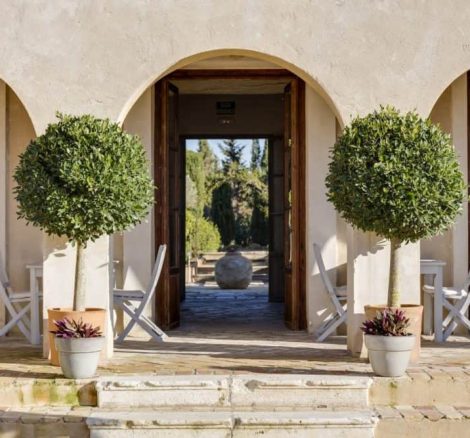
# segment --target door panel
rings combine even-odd
[[[273,138],[268,140],[269,190],[269,302],[284,302],[284,262],[283,258],[284,248],[284,151],[282,138]]]
[[[303,83],[298,79],[293,79],[285,89],[284,98],[285,110],[284,145],[284,262],[285,308],[285,323],[290,329],[297,330],[306,328],[305,271],[305,194],[304,190],[305,180],[304,132],[305,128],[304,121],[304,90]]]
[[[288,327],[295,330],[306,328],[305,271],[305,146],[304,142],[305,128],[304,116],[305,106],[303,81],[292,78],[286,88],[284,99],[285,104],[284,137],[269,139],[269,198],[270,242],[269,265],[270,301],[285,301],[285,322]],[[157,245],[164,243],[168,244],[168,250],[156,296],[156,309],[157,323],[164,329],[178,326],[180,322],[180,301],[184,296],[184,270],[185,164],[184,148],[180,142],[178,130],[178,91],[167,78],[157,82],[155,90],[155,183],[157,187],[155,198],[155,241]]]
[[[155,218],[155,241],[157,246],[165,242],[168,246],[167,255],[157,289],[156,298],[156,307],[157,323],[163,330],[178,326],[180,321],[180,311],[179,307],[181,290],[184,286],[184,240],[183,236],[184,228],[184,203],[183,199],[184,187],[182,183],[184,159],[179,142],[178,127],[178,89],[168,81],[164,79],[157,83],[155,92],[156,102],[155,172],[156,195]]]

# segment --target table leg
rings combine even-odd
[[[36,345],[40,344],[40,333],[39,310],[39,291],[38,280],[36,274],[35,269],[30,269],[30,280],[31,302],[31,325],[30,329],[31,337],[31,344]]]
[[[431,335],[433,332],[433,299],[432,295],[425,292],[423,292],[423,302],[424,306],[423,313],[423,334],[427,335]],[[433,281],[434,277],[433,275],[424,275],[424,285],[433,285]]]
[[[434,300],[434,320],[435,342],[443,342],[443,322],[442,318],[443,308],[443,271],[442,269],[438,269],[436,273],[434,287],[435,287]]]

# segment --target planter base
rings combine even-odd
[[[82,319],[84,322],[92,324],[94,326],[99,326],[104,336],[106,336],[106,313],[105,309],[95,308],[86,308],[85,311],[75,311],[69,308],[50,308],[48,311],[48,325],[50,352],[49,358],[52,365],[58,366],[60,365],[59,358],[55,343],[55,336],[49,332],[56,329],[53,320],[57,321],[66,318],[76,320]]]
[[[416,337],[415,345],[411,354],[410,363],[416,363],[419,361],[421,345],[422,321],[423,306],[410,304],[405,304],[400,306],[400,309],[404,311],[410,320],[409,332]],[[373,319],[378,312],[382,311],[389,306],[385,305],[368,305],[364,307],[365,309],[365,320]]]
[[[365,344],[368,349],[370,361],[372,367],[375,374],[385,377],[398,377],[404,375],[409,364],[411,353],[416,341],[415,336],[387,336],[365,335]]]
[[[55,338],[55,344],[58,351],[62,371],[65,377],[73,379],[84,379],[93,377],[95,375],[101,351],[103,347],[105,338],[103,337],[97,337],[95,338],[70,338],[66,339],[60,338]]]

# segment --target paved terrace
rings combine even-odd
[[[347,355],[345,336],[334,337],[321,344],[314,342],[310,334],[285,330],[282,321],[282,305],[267,303],[266,288],[252,288],[247,291],[222,291],[205,288],[190,288],[183,306],[181,327],[171,332],[168,342],[160,343],[143,338],[132,337],[116,349],[115,357],[97,371],[100,376],[134,375],[215,374],[277,373],[373,377],[368,362]],[[438,346],[429,339],[424,339],[420,363],[410,367],[407,376],[397,379],[374,377],[369,392],[369,402],[380,420],[376,437],[394,436],[397,430],[419,437],[432,436],[466,436],[470,419],[470,340],[465,337],[452,337],[449,342]],[[44,429],[39,436],[51,436],[51,430],[73,436],[89,436],[85,421],[93,412],[101,415],[102,409],[96,407],[96,388],[93,381],[72,381],[63,378],[59,368],[51,366],[42,358],[40,349],[31,346],[23,339],[7,338],[0,341],[0,432],[36,431]]]
[[[130,337],[122,345],[117,345],[114,357],[99,369],[99,375],[120,374],[211,374],[244,373],[349,374],[371,376],[371,369],[367,361],[351,357],[346,351],[346,340],[344,336],[332,337],[323,343],[316,343],[311,335],[305,332],[294,332],[285,328],[282,321],[283,304],[267,303],[267,288],[255,287],[245,291],[223,291],[213,288],[189,287],[185,301],[182,305],[182,323],[180,328],[169,332],[170,338],[162,344],[146,338]],[[446,372],[452,377],[470,375],[470,338],[453,336],[449,342],[439,345],[426,338],[424,339],[420,363],[409,367],[409,376],[420,373],[431,378]],[[40,349],[32,346],[22,339],[8,337],[0,340],[0,376],[14,378],[60,378],[60,369],[49,365],[41,356]]]

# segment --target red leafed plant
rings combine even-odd
[[[57,329],[50,332],[59,338],[93,338],[103,336],[101,331],[100,326],[94,327],[89,323],[84,323],[80,317],[80,321],[71,320],[64,318],[63,320],[53,321]]]
[[[369,335],[386,336],[408,336],[412,334],[407,331],[410,325],[410,320],[406,317],[405,312],[399,309],[394,309],[387,308],[382,311],[377,312],[376,316],[372,319],[364,322],[361,328],[365,334]]]

